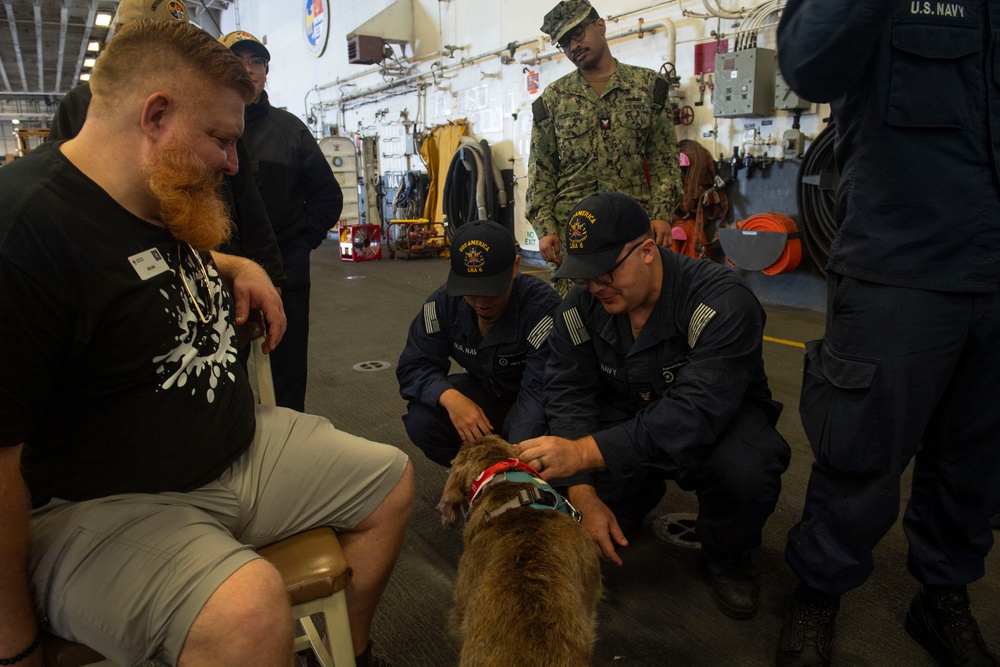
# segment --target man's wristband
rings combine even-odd
[[[23,660],[32,654],[39,646],[41,642],[41,632],[39,631],[32,643],[25,650],[11,658],[0,658],[0,666],[12,665]]]

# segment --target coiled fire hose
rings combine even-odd
[[[762,232],[785,232],[788,236],[784,249],[774,263],[760,271],[767,275],[776,275],[793,271],[798,267],[802,257],[802,249],[797,226],[791,218],[779,212],[769,212],[756,214],[736,223],[737,228],[745,231]]]

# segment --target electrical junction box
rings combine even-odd
[[[404,135],[404,141],[403,154],[409,156],[416,156],[419,152],[413,133],[408,133]]]
[[[812,102],[806,100],[793,91],[785,81],[781,73],[777,71],[775,86],[774,105],[775,109],[782,110],[798,110],[805,111],[811,108]]]
[[[715,62],[715,88],[713,97],[714,117],[765,117],[773,115],[774,106],[776,68],[775,51],[770,49],[755,48],[717,54]]]
[[[800,130],[794,128],[785,131],[782,136],[781,146],[784,157],[790,159],[795,159],[801,157],[804,152],[804,136]]]

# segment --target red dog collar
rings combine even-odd
[[[493,465],[484,470],[477,476],[472,485],[469,493],[470,501],[470,505],[474,500],[480,489],[498,474],[503,472],[512,471],[521,471],[535,477],[539,477],[539,473],[529,466],[515,458],[510,458]]]

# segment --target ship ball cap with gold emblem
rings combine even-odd
[[[504,226],[492,221],[479,220],[461,224],[455,233],[450,246],[451,268],[449,272],[446,291],[449,296],[499,296],[507,290],[512,281],[512,267],[516,257],[515,241],[512,235]]]
[[[238,45],[249,47],[255,55],[264,58],[268,63],[271,59],[270,54],[266,47],[253,35],[245,31],[237,30],[222,36],[219,40],[224,46],[230,49]]]
[[[112,25],[125,25],[143,19],[171,20],[189,22],[190,18],[183,0],[120,0]]]
[[[594,9],[588,0],[562,0],[544,16],[543,23],[540,30],[550,36],[552,44],[556,44],[560,39],[586,19]]]
[[[622,250],[631,242],[650,231],[651,223],[647,213],[637,201],[627,195],[614,192],[603,192],[585,198],[574,208],[566,227],[565,243],[566,255],[554,274],[556,278],[579,279],[592,279],[608,272],[616,263]]]

